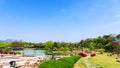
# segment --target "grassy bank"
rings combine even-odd
[[[99,65],[103,68],[120,68],[120,62],[116,62],[116,55],[111,56],[107,56],[107,54],[105,53],[101,55],[98,55],[89,59],[89,61],[96,64],[97,65]]]
[[[87,56],[89,57],[84,57],[80,59],[75,63],[74,68],[120,68],[120,62],[116,62],[116,55],[108,56],[107,57],[107,53],[105,53],[101,55],[97,55],[94,57]]]

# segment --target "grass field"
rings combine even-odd
[[[101,55],[97,55],[94,57],[87,57],[79,59],[78,61],[74,66],[74,68],[120,68],[120,62],[116,62],[116,56],[115,55],[113,56],[107,56],[107,53],[105,53]]]
[[[115,55],[113,56],[107,56],[107,54],[105,53],[102,55],[98,55],[94,57],[89,58],[89,61],[96,64],[97,65],[99,65],[103,68],[120,68],[120,62],[116,62],[116,56]]]
[[[86,65],[85,65],[83,60],[81,59],[80,59],[75,63],[74,68],[86,68]]]

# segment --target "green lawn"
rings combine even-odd
[[[94,57],[89,58],[89,60],[90,62],[95,64],[98,65],[99,65],[103,68],[120,68],[120,62],[116,62],[116,58],[115,60],[116,56],[107,56],[107,54],[105,53],[102,55],[98,55]]]
[[[116,56],[115,55],[113,56],[107,56],[107,53],[105,53],[101,55],[97,55],[94,57],[88,57],[90,56],[83,58],[79,59],[75,65],[74,64],[74,68],[120,68],[120,62],[116,62]]]
[[[84,63],[83,59],[80,59],[75,63],[74,68],[86,68],[85,64]]]

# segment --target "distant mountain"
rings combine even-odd
[[[18,40],[12,39],[8,39],[6,40],[0,40],[0,41],[5,42],[14,42]]]

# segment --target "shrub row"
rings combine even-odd
[[[51,60],[41,63],[38,68],[73,68],[74,64],[80,57],[81,56],[73,56],[71,57],[63,58],[56,60]]]
[[[12,54],[16,55],[17,54],[21,54],[21,52],[12,52],[4,51],[0,50],[0,54]]]

